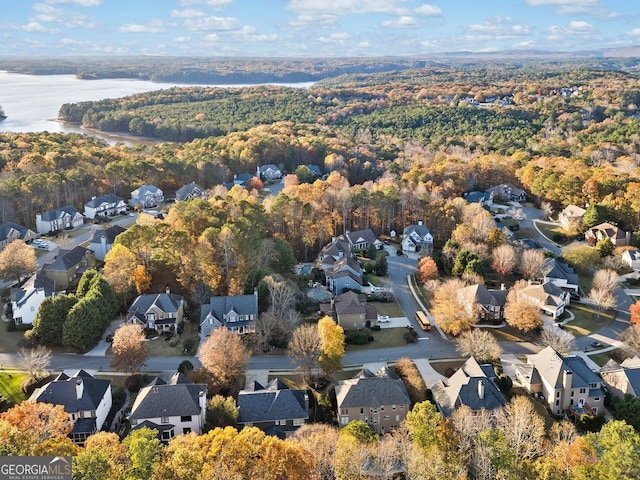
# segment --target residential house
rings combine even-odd
[[[268,164],[257,167],[256,176],[262,180],[269,182],[282,179],[282,173],[280,169],[276,165],[272,164]]]
[[[99,197],[94,197],[88,202],[84,206],[85,217],[89,219],[112,216],[125,213],[127,207],[125,201],[121,198],[113,194],[109,194]]]
[[[197,198],[204,200],[207,198],[206,190],[198,185],[194,182],[183,186],[176,191],[176,201],[185,201]]]
[[[91,250],[95,253],[95,257],[97,260],[104,261],[106,255],[112,248],[116,237],[120,234],[127,230],[119,225],[113,225],[105,229],[95,231],[94,235],[89,246]]]
[[[555,319],[561,316],[565,309],[570,304],[570,293],[564,290],[553,283],[549,281],[542,284],[533,284],[526,287],[521,291],[521,294],[535,304],[545,313]]]
[[[73,428],[69,436],[74,443],[83,445],[87,437],[109,427],[105,422],[112,405],[111,380],[96,379],[84,370],[80,370],[70,377],[63,372],[52,381],[34,391],[29,400],[63,406],[65,411],[74,423]]]
[[[233,181],[224,184],[228,191],[236,185],[239,185],[244,188],[246,188],[246,184],[256,177],[254,175],[247,173],[241,173],[243,174],[234,175]]]
[[[630,245],[631,233],[627,232],[612,224],[605,222],[590,228],[585,233],[585,240],[591,245],[596,245],[601,240],[608,238],[615,247],[620,246],[626,246]]]
[[[543,281],[552,283],[565,291],[569,291],[570,295],[577,296],[579,295],[579,281],[578,276],[568,264],[560,260],[554,259],[549,259]]]
[[[338,296],[328,304],[320,304],[320,310],[322,313],[330,316],[341,326],[346,329],[353,329],[370,327],[377,323],[377,310],[375,306],[367,304],[365,295],[349,291]]]
[[[319,178],[322,176],[322,172],[319,166],[318,165],[308,164],[306,166],[313,175],[315,178]]]
[[[603,380],[591,370],[580,356],[565,356],[557,352],[551,347],[547,347],[536,354],[527,356],[527,364],[516,366],[516,378],[529,393],[541,396],[553,414],[576,416],[586,413],[600,414],[604,404]]]
[[[206,416],[206,402],[207,386],[203,384],[193,384],[183,374],[177,373],[171,377],[170,382],[166,383],[158,377],[149,385],[141,388],[132,407],[129,419],[133,431],[145,427],[157,430],[160,441],[167,443],[176,436],[193,432],[198,435],[202,434]]]
[[[348,241],[351,246],[351,250],[366,250],[371,246],[369,245],[374,245],[377,250],[382,249],[384,243],[378,239],[371,229],[365,229],[351,232],[349,231],[345,232],[344,236]]]
[[[363,283],[364,273],[360,265],[350,254],[334,262],[333,269],[329,272],[325,271],[327,285],[334,294],[338,294],[342,293],[346,290],[354,290],[361,291]]]
[[[83,224],[85,218],[78,211],[76,208],[71,205],[66,206],[58,209],[53,209],[43,213],[36,215],[36,229],[37,233],[43,235],[54,232],[75,228]]]
[[[185,303],[182,296],[170,293],[168,287],[166,293],[149,294],[145,294],[138,296],[127,312],[128,323],[140,323],[143,327],[157,330],[159,332],[167,332],[174,331],[183,322],[184,308]]]
[[[394,376],[384,367],[375,374],[364,367],[354,379],[341,380],[336,387],[337,417],[340,426],[346,426],[350,421],[360,420],[366,423],[378,434],[386,433],[398,427],[405,418],[411,406],[409,396],[402,380]]]
[[[609,391],[614,395],[621,398],[628,394],[636,397],[640,396],[640,358],[636,356],[626,359],[620,364],[611,359],[600,369],[600,374]]]
[[[333,271],[335,262],[347,256],[351,255],[351,245],[347,239],[342,236],[338,237],[334,237],[331,242],[322,249],[318,256],[318,260],[320,267],[325,273],[327,275]]]
[[[521,202],[526,201],[527,195],[525,191],[512,185],[508,184],[502,184],[500,185],[493,186],[486,190],[486,193],[493,195],[493,198],[505,202],[513,201],[517,202]]]
[[[60,249],[57,256],[53,262],[45,265],[42,270],[48,278],[54,281],[56,291],[65,290],[76,283],[85,271],[94,267],[96,263],[95,253],[91,250],[80,246],[78,246],[70,250],[66,250]]]
[[[415,252],[420,251],[431,254],[433,250],[433,236],[429,228],[423,225],[423,221],[418,221],[418,224],[409,225],[404,228],[402,236],[402,250],[405,252]]]
[[[504,396],[500,391],[495,382],[496,377],[492,365],[480,365],[474,357],[470,357],[447,381],[440,380],[431,388],[435,404],[444,417],[451,417],[457,408],[467,405],[474,413],[482,410],[493,411],[505,406],[507,402]]]
[[[28,228],[12,222],[9,222],[0,224],[0,252],[10,243],[16,240],[20,240],[27,242],[36,237],[36,233]]]
[[[200,330],[201,336],[209,336],[213,331],[225,327],[229,332],[238,334],[253,333],[256,331],[256,321],[258,317],[258,296],[257,289],[254,289],[254,294],[247,295],[225,296],[212,296],[209,303],[201,305]]]
[[[282,439],[289,437],[309,419],[309,399],[306,389],[290,389],[276,377],[264,387],[257,382],[252,382],[247,389],[240,391],[238,395],[238,405],[239,411],[238,424],[244,427],[257,427],[269,435],[276,436]]]
[[[583,217],[586,211],[584,208],[579,207],[575,205],[568,205],[559,215],[558,219],[561,224],[565,230],[571,231],[579,228],[582,224]]]
[[[469,203],[477,203],[483,207],[490,207],[493,203],[493,194],[491,193],[476,191],[472,191],[474,192],[469,192],[464,194],[464,199]]]
[[[11,301],[13,318],[16,325],[31,325],[37,314],[41,303],[47,298],[55,296],[55,286],[54,281],[41,272],[39,272],[31,277],[20,287],[11,289]]]
[[[486,321],[495,321],[499,322],[502,320],[508,292],[504,286],[499,290],[490,290],[480,284],[476,284],[459,289],[457,293],[459,302],[466,310],[470,314],[475,314],[477,319],[482,323]]]
[[[143,185],[132,191],[130,195],[129,206],[133,208],[138,208],[143,209],[156,207],[160,205],[164,202],[164,194],[162,190],[153,185]]]
[[[640,251],[636,249],[627,250],[622,253],[621,257],[622,261],[635,271],[640,271]]]

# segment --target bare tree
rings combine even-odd
[[[243,343],[239,335],[229,332],[224,328],[219,328],[213,332],[200,348],[199,359],[203,366],[212,376],[214,381],[221,389],[226,390],[230,389],[233,383],[238,377],[244,373],[246,366],[251,354],[247,347]]]
[[[297,327],[293,334],[288,346],[289,350],[289,355],[296,364],[298,369],[308,378],[319,373],[319,359],[322,349],[322,344],[316,324],[305,324]]]
[[[112,347],[113,356],[111,362],[112,367],[121,372],[137,372],[145,365],[148,354],[148,350],[142,326],[137,324],[126,324],[119,327],[114,333]]]
[[[543,452],[542,447],[544,445],[545,431],[544,419],[537,413],[534,406],[529,398],[524,396],[515,396],[511,400],[505,407],[498,412],[497,417],[497,426],[504,434],[510,446],[510,450],[519,465],[526,460],[531,460],[535,458]]]
[[[556,327],[551,328],[543,327],[540,336],[540,342],[544,345],[552,347],[555,350],[560,353],[568,353],[575,350],[577,347],[575,339],[572,334]]]
[[[456,340],[456,348],[461,355],[466,356],[472,356],[480,363],[487,363],[499,359],[502,349],[493,335],[485,329],[475,328],[461,334]]]
[[[554,211],[553,207],[551,203],[547,201],[542,201],[540,205],[540,208],[543,213],[545,219],[551,219],[553,215]]]
[[[516,264],[516,252],[514,247],[508,244],[504,244],[495,248],[492,253],[492,268],[499,274],[501,278],[512,272]]]
[[[614,270],[606,269],[602,269],[595,272],[589,297],[595,305],[597,309],[597,319],[599,322],[602,311],[613,308],[616,305],[617,301],[615,293],[619,287],[618,276]]]
[[[280,323],[276,317],[269,312],[263,312],[256,321],[256,332],[259,344],[260,344],[263,351],[268,351],[269,347],[269,342],[274,332],[278,328]]]
[[[5,246],[0,253],[0,278],[7,280],[15,280],[19,283],[24,276],[36,271],[37,267],[37,259],[33,248],[27,245],[21,240],[14,240]]]
[[[622,332],[619,339],[626,343],[627,347],[632,351],[630,352],[636,355],[640,353],[640,325],[631,324],[627,329]]]
[[[577,436],[577,431],[575,425],[571,422],[567,420],[563,420],[559,422],[554,422],[550,429],[549,436],[553,445],[561,442],[572,443]]]
[[[299,296],[299,288],[291,281],[278,274],[273,274],[265,277],[264,280],[267,285],[269,292],[271,304],[270,309],[273,316],[284,323],[285,321],[289,322],[298,320],[296,316],[291,314],[290,311],[295,311],[295,307]],[[292,328],[294,325],[289,324]]]
[[[48,374],[47,370],[51,361],[51,349],[41,345],[31,349],[20,348],[18,351],[21,366],[29,375],[31,377],[37,380],[44,377]]]
[[[522,290],[528,285],[526,281],[522,280],[517,282],[510,290],[507,297],[507,301],[504,310],[505,318],[508,324],[517,328],[523,331],[529,331],[539,327],[543,324],[540,314],[540,308],[534,301],[527,296],[522,294]]]
[[[540,250],[526,249],[522,253],[520,259],[519,271],[526,279],[530,280],[540,278],[542,274],[542,270],[545,262],[545,256]]]
[[[333,456],[338,439],[339,431],[336,427],[318,423],[316,424],[307,424],[303,425],[294,433],[293,438],[296,441],[309,452],[313,452],[313,458],[315,462],[315,470],[318,474],[319,478],[325,479],[334,478],[333,461]]]

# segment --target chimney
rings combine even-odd
[[[421,220],[419,220],[418,223],[419,226],[422,226],[423,225],[423,221]]]
[[[166,289],[166,294],[169,295],[170,295],[170,288],[167,284]]]
[[[566,368],[563,372],[563,379],[562,381],[564,389],[568,389],[571,388],[572,382],[572,371]]]
[[[83,394],[83,390],[84,388],[82,379],[78,378],[76,380],[76,395],[77,399],[81,399]]]
[[[484,399],[485,395],[485,386],[483,378],[478,381],[478,396],[480,399]]]
[[[501,283],[501,290],[506,290],[506,287],[504,283]]]

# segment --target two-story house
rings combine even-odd
[[[271,182],[276,180],[280,180],[282,177],[282,173],[280,169],[276,165],[272,164],[268,164],[257,167],[256,176],[260,179],[264,181]]]
[[[371,229],[362,229],[364,230],[350,231],[345,232],[344,237],[348,240],[352,250],[367,250],[372,245],[379,250],[383,248],[383,242],[378,239]]]
[[[578,230],[582,225],[583,217],[586,212],[585,209],[575,205],[569,205],[559,213],[558,219],[564,229],[568,231]]]
[[[11,289],[11,301],[13,318],[16,325],[31,325],[37,314],[40,306],[45,299],[55,296],[55,286],[54,281],[41,272],[39,272],[28,280],[20,287]]]
[[[517,202],[521,202],[526,201],[527,195],[525,191],[521,189],[510,184],[502,184],[500,185],[493,186],[486,190],[486,193],[492,194],[494,199],[506,202],[513,201]]]
[[[579,288],[579,281],[578,276],[568,264],[557,259],[549,259],[548,264],[548,268],[545,269],[545,273],[543,279],[544,282],[550,282],[563,290],[568,291],[571,295],[578,296]]]
[[[204,189],[194,182],[183,186],[176,191],[176,201],[187,201],[193,199],[200,198],[198,199],[206,200],[207,197],[205,189]]]
[[[320,311],[324,314],[331,316],[341,326],[346,329],[353,329],[369,327],[377,324],[377,310],[375,306],[368,304],[364,295],[349,291],[337,296],[331,303],[320,305]]]
[[[630,232],[626,232],[617,226],[606,222],[590,228],[585,232],[585,240],[591,245],[596,245],[601,240],[608,238],[615,247],[620,246],[626,246],[630,245],[631,234]]]
[[[126,230],[122,227],[118,225],[113,225],[105,229],[95,231],[94,235],[89,246],[91,250],[95,253],[95,257],[97,260],[104,261],[107,253],[112,249],[115,239],[118,235]]]
[[[621,398],[628,394],[636,397],[640,396],[640,358],[636,356],[626,359],[620,364],[611,359],[600,369],[600,374],[609,391],[614,395]]]
[[[153,185],[143,185],[131,192],[131,198],[129,201],[129,205],[133,208],[150,208],[160,206],[164,201],[164,191]]]
[[[640,250],[634,249],[631,250],[627,250],[622,253],[621,258],[623,262],[635,271],[640,271]]]
[[[552,413],[556,415],[568,414],[574,416],[590,412],[594,414],[600,413],[604,405],[603,380],[589,368],[580,356],[564,356],[556,351],[551,347],[547,347],[535,355],[527,355],[527,364],[516,366],[516,378],[529,393],[541,395]]]
[[[30,398],[31,401],[46,403],[63,406],[65,411],[70,416],[70,420],[75,423],[69,436],[74,443],[83,445],[87,437],[100,431],[104,425],[112,404],[111,380],[96,379],[84,370],[80,370],[70,377],[62,372],[52,381],[34,391]]]
[[[36,233],[28,228],[12,222],[9,222],[0,224],[0,252],[10,243],[16,240],[20,240],[27,242],[36,237]]]
[[[334,262],[333,269],[329,272],[325,271],[326,283],[330,290],[335,294],[340,294],[347,290],[354,290],[361,291],[363,283],[364,275],[363,269],[357,261],[350,254]]]
[[[418,221],[418,223],[409,225],[404,228],[402,236],[402,251],[411,253],[419,251],[431,254],[433,250],[433,237],[432,233],[428,227],[424,226],[422,221]]]
[[[479,284],[475,284],[463,288],[457,291],[459,305],[463,306],[470,315],[475,315],[479,322],[494,321],[501,321],[503,317],[508,291],[504,288],[497,290],[490,290]]]
[[[337,411],[337,419],[341,427],[347,425],[350,421],[359,420],[363,421],[379,434],[387,433],[398,427],[405,418],[411,406],[410,398],[402,380],[392,375],[387,368],[383,368],[375,374],[364,367],[354,379],[341,380],[336,387]]]
[[[47,277],[54,281],[55,289],[57,291],[66,289],[77,282],[85,271],[94,267],[96,263],[94,251],[78,246],[70,250],[66,250],[60,249],[57,256],[53,262],[45,265],[42,270]]]
[[[83,224],[84,220],[83,215],[79,213],[77,209],[71,205],[66,206],[58,209],[53,209],[36,215],[36,230],[38,234],[43,235],[68,229],[75,228]]]
[[[206,402],[207,386],[203,384],[193,384],[183,374],[177,373],[171,377],[170,382],[166,383],[158,377],[147,386],[141,388],[132,407],[129,419],[133,430],[145,427],[157,430],[159,438],[163,443],[167,443],[176,436],[193,432],[198,435],[202,434],[206,416]]]
[[[526,287],[521,291],[521,295],[539,307],[545,313],[555,319],[561,316],[565,309],[570,304],[570,293],[551,282],[548,281],[542,284],[532,284]]]
[[[165,332],[174,331],[183,322],[184,308],[184,301],[182,295],[171,294],[168,287],[166,293],[148,294],[143,294],[137,297],[127,312],[128,323],[140,323],[143,327],[153,329],[159,332]]]
[[[125,213],[127,207],[125,201],[121,198],[113,194],[109,194],[99,197],[94,197],[88,202],[84,206],[85,217],[89,219],[94,219],[98,217],[107,217]]]
[[[492,411],[504,407],[507,402],[504,396],[494,382],[496,377],[492,366],[479,364],[474,357],[470,357],[447,381],[440,380],[431,388],[435,404],[444,417],[450,417],[460,406],[468,406],[474,413],[483,410]]]
[[[464,194],[463,198],[469,203],[477,203],[483,207],[490,207],[493,203],[493,194],[486,192],[475,191],[469,192]]]
[[[291,389],[282,382],[276,378],[263,387],[259,382],[252,382],[247,389],[240,391],[238,395],[238,405],[239,411],[238,424],[244,427],[257,427],[266,433],[283,439],[290,436],[309,419],[309,399],[306,390],[298,389]]]
[[[208,336],[215,330],[219,328],[226,328],[228,332],[239,334],[254,333],[258,316],[258,296],[257,289],[254,289],[254,294],[248,295],[224,296],[214,296],[210,298],[210,303],[201,305],[200,332],[202,336]]]

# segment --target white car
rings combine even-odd
[[[388,315],[377,315],[377,322],[380,323],[386,323],[390,321],[390,319]]]

